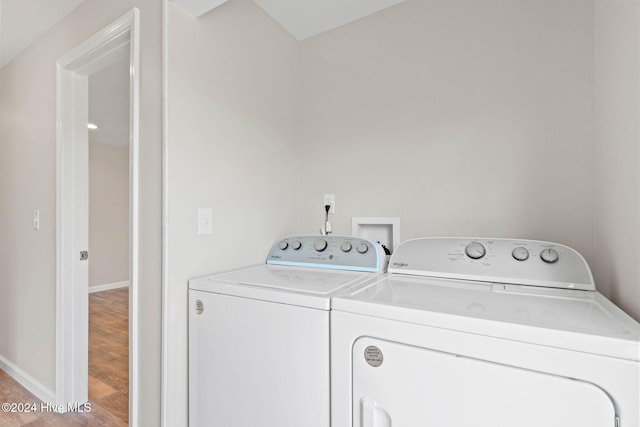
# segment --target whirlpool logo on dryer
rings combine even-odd
[[[404,262],[393,262],[392,266],[393,265],[395,267],[408,267],[408,263]]]

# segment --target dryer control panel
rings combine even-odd
[[[370,240],[357,237],[332,235],[316,236],[303,235],[283,238],[274,244],[267,257],[266,264],[293,266],[323,268],[341,270],[376,272],[384,271],[386,257],[383,249],[379,244]]]
[[[399,246],[391,258],[388,272],[433,277],[448,278],[507,284],[570,289],[595,290],[594,280],[588,265],[583,257],[572,248],[556,243],[531,240],[478,238],[423,238],[406,241]]]

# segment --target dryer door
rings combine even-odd
[[[614,425],[615,413],[613,403],[602,389],[590,383],[552,375],[377,339],[362,337],[353,346],[353,427],[398,427],[431,426],[466,427],[607,427]]]

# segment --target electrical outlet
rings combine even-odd
[[[335,194],[325,194],[324,196],[324,200],[323,207],[324,209],[324,206],[329,205],[331,206],[329,213],[335,214]]]
[[[198,234],[201,235],[212,234],[213,228],[212,222],[213,218],[213,208],[198,208]]]

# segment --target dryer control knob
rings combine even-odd
[[[341,249],[343,252],[347,252],[351,251],[352,247],[351,243],[347,242],[343,242],[341,245]]]
[[[291,243],[291,247],[295,250],[299,250],[301,248],[302,244],[300,241],[296,240]]]
[[[281,250],[285,250],[287,249],[289,245],[287,241],[283,240],[279,242],[279,247]]]
[[[556,262],[559,260],[559,256],[558,252],[554,249],[550,248],[545,248],[540,254],[541,259],[545,262],[551,264]]]
[[[466,246],[465,251],[466,255],[473,259],[478,259],[482,258],[486,254],[486,250],[484,246],[479,242],[475,241],[472,241]]]
[[[322,239],[319,239],[314,242],[314,249],[319,252],[320,252],[324,251],[327,247],[328,244],[326,240]]]
[[[367,244],[365,243],[361,243],[357,245],[356,250],[361,254],[365,254],[368,250],[369,248]]]
[[[512,254],[513,258],[518,261],[524,261],[528,259],[529,257],[529,253],[527,249],[523,247],[515,247],[517,248],[513,249]]]

